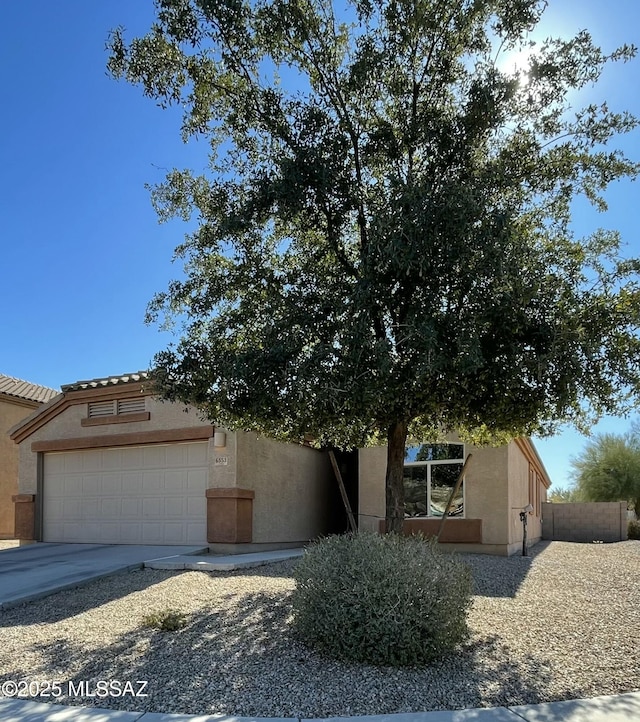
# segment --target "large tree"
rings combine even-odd
[[[575,493],[580,500],[600,502],[627,501],[634,505],[636,515],[640,520],[640,428],[636,427],[634,431],[627,434],[599,434],[590,439],[581,454],[571,460],[575,486]]]
[[[596,82],[607,62],[631,60],[636,49],[626,46],[605,55],[586,31],[569,40],[549,39],[531,49],[527,71],[502,65],[504,54],[526,48],[546,3],[536,0],[225,0],[156,0],[157,19],[147,35],[127,42],[119,29],[110,39],[109,72],[136,84],[162,105],[178,104],[184,111],[183,135],[203,135],[210,142],[210,158],[203,174],[172,170],[152,194],[161,218],[197,218],[197,228],[177,250],[187,272],[150,303],[149,319],[165,316],[181,324],[181,341],[155,357],[156,380],[165,397],[192,402],[217,422],[292,439],[311,433],[320,443],[361,444],[378,435],[388,440],[387,528],[400,530],[404,513],[402,474],[407,434],[459,429],[514,435],[550,430],[558,420],[575,422],[620,408],[640,387],[638,260],[622,260],[618,234],[603,229],[577,239],[571,229],[572,200],[581,194],[604,209],[603,192],[612,181],[637,175],[639,166],[606,145],[616,134],[636,128],[636,119],[601,104],[571,109],[579,90]]]

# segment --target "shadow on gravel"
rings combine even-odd
[[[544,554],[551,542],[542,540],[529,550],[529,556],[514,555],[509,557],[479,554],[460,554],[459,557],[470,566],[473,578],[475,595],[489,597],[514,597],[524,582],[536,558]]]
[[[187,627],[175,632],[162,632],[140,626],[105,645],[60,639],[50,644],[34,643],[30,649],[37,650],[42,660],[39,668],[25,667],[17,659],[9,679],[56,679],[77,686],[84,682],[89,692],[98,680],[131,682],[133,691],[139,689],[138,681],[148,682],[147,697],[123,696],[64,696],[52,701],[65,704],[185,714],[223,713],[241,716],[280,717],[324,717],[381,714],[538,703],[547,700],[553,671],[531,651],[515,650],[502,643],[498,634],[467,644],[456,653],[430,667],[413,669],[379,668],[327,659],[298,642],[291,628],[290,593],[254,593],[228,595],[224,605],[203,607],[188,617]],[[581,689],[566,690],[565,699],[580,697]],[[179,609],[181,600],[177,598],[171,604]]]
[[[89,582],[75,588],[60,591],[43,598],[24,603],[8,609],[0,610],[0,629],[6,627],[54,623],[71,618],[102,605],[119,599],[132,593],[142,591],[175,575],[184,572],[156,571],[137,569],[133,571],[120,573]]]

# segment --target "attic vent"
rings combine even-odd
[[[117,400],[117,414],[123,414],[145,412],[145,397],[141,397],[137,398]]]
[[[113,415],[116,414],[115,403],[112,399],[111,401],[93,402],[88,404],[88,414],[89,418],[95,418]]]
[[[98,418],[117,415],[122,415],[138,413],[145,411],[145,397],[138,398],[92,402],[88,404],[88,414],[89,418]]]

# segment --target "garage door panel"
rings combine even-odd
[[[66,469],[66,462],[65,455],[61,454],[48,454],[47,457],[47,469],[50,474],[56,474],[63,473]]]
[[[144,469],[144,453],[141,447],[129,447],[122,450],[123,466],[130,470],[140,470]]]
[[[191,445],[187,447],[188,463],[189,467],[206,467],[208,463],[208,444],[200,444],[198,445]]]
[[[188,451],[177,445],[173,448],[167,447],[165,455],[165,468],[169,469],[174,468],[183,468],[189,464]]]
[[[83,457],[77,452],[68,452],[68,453],[57,455],[61,458],[56,459],[58,466],[58,472],[71,473],[83,471]],[[53,459],[51,463],[55,463]]]
[[[207,442],[191,442],[183,444],[53,453],[45,454],[43,494],[44,540],[77,542],[197,544],[206,543],[206,534]],[[199,467],[195,464],[204,460],[204,466]]]
[[[143,454],[142,468],[149,469],[162,469],[166,468],[165,447],[145,447]]]
[[[143,480],[144,476],[142,472],[138,471],[122,471],[121,478],[122,488],[133,492],[138,489],[142,488]]]
[[[186,513],[188,517],[193,517],[197,515],[198,508],[198,504],[197,499],[193,498],[188,498],[185,500],[187,506]]]
[[[82,476],[82,494],[86,496],[96,495],[100,489],[100,476],[96,474],[87,474]]]
[[[70,475],[64,472],[61,476],[61,487],[59,495],[64,497],[71,496],[81,496],[83,488],[83,477],[80,475]]]
[[[187,487],[187,477],[189,473],[182,469],[180,470],[168,470],[164,472],[164,485],[167,490],[173,490],[179,492],[184,491]]]
[[[167,518],[172,519],[181,519],[187,515],[186,500],[179,497],[165,499],[165,513]]]
[[[123,459],[123,455],[119,450],[113,449],[109,449],[101,451],[101,461],[100,459],[101,470],[119,470],[128,465],[126,463]]]
[[[119,536],[123,543],[132,544],[138,544],[142,543],[142,531],[138,522],[124,523],[119,524]]]
[[[117,519],[121,514],[121,504],[119,499],[107,498],[103,498],[99,500],[99,518],[104,519],[112,518]]]
[[[99,498],[93,497],[84,499],[82,505],[82,518],[86,520],[95,520],[100,518],[101,511]]]
[[[80,472],[99,472],[104,468],[105,464],[103,453],[102,451],[88,453],[84,452],[72,452],[65,466],[65,472],[69,473]]]
[[[160,470],[146,471],[142,475],[142,487],[145,492],[157,492],[162,491],[164,486],[163,481],[163,476]]]
[[[133,499],[128,497],[127,499],[122,501],[120,516],[124,519],[131,519],[135,520],[139,519],[142,513],[142,498]]]
[[[142,514],[143,518],[149,518],[164,517],[165,513],[164,504],[164,500],[157,497],[145,498],[142,501]]]
[[[202,488],[207,488],[208,475],[206,469],[191,469],[187,472],[186,479],[186,488],[189,490],[198,490]]]
[[[122,480],[121,473],[111,471],[107,472],[103,472],[100,476],[100,496],[113,496],[117,495],[119,498],[122,493]]]

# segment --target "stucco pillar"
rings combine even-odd
[[[207,542],[212,543],[252,543],[252,522],[254,491],[240,488],[212,488],[206,490],[207,506]]]
[[[31,541],[35,540],[35,495],[31,494],[20,494],[11,496],[14,504],[15,520],[15,537],[22,541]]]

